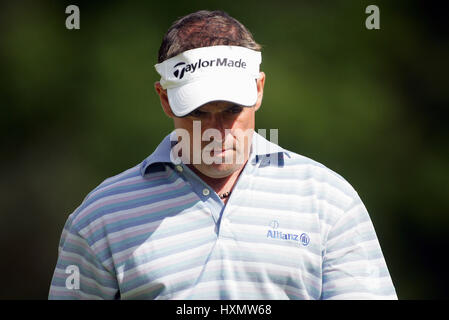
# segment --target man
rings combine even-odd
[[[69,217],[62,233],[57,264],[50,289],[49,299],[352,299],[397,299],[396,294],[373,227],[366,209],[355,191],[342,177],[316,162],[275,145],[254,132],[256,112],[261,106],[266,75],[259,70],[261,59],[260,48],[246,27],[222,11],[200,11],[181,18],[173,24],[163,39],[156,68],[162,79],[154,85],[164,111],[174,122],[175,130],[165,138],[151,155],[138,165],[100,184]]]

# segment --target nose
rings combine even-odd
[[[228,125],[225,120],[222,113],[220,112],[216,113],[211,115],[210,128],[213,128],[219,131],[221,135],[222,140],[224,140],[225,136],[225,131]]]

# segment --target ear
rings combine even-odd
[[[255,110],[257,111],[260,107],[262,103],[263,95],[265,80],[265,74],[264,72],[260,72],[260,75],[258,79],[257,80],[257,84],[258,96],[257,101],[255,105]]]
[[[154,85],[156,92],[158,95],[160,99],[161,105],[166,115],[171,118],[174,118],[175,116],[172,111],[168,100],[167,91],[164,89],[162,87],[159,81],[156,81]]]

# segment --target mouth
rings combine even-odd
[[[226,149],[227,148],[223,148],[221,149],[217,149],[213,150],[213,155],[216,156],[220,156],[225,155],[225,154],[230,152],[234,150],[232,148]]]

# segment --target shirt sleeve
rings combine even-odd
[[[118,283],[115,274],[105,267],[87,242],[72,225],[72,216],[70,216],[65,225],[61,237],[57,263],[52,280],[49,295],[49,300],[83,300],[114,299],[119,298],[119,294]]]
[[[322,275],[322,299],[368,299],[391,300],[398,299],[378,240],[367,210],[358,195],[346,211],[336,222],[329,231],[324,252]]]

